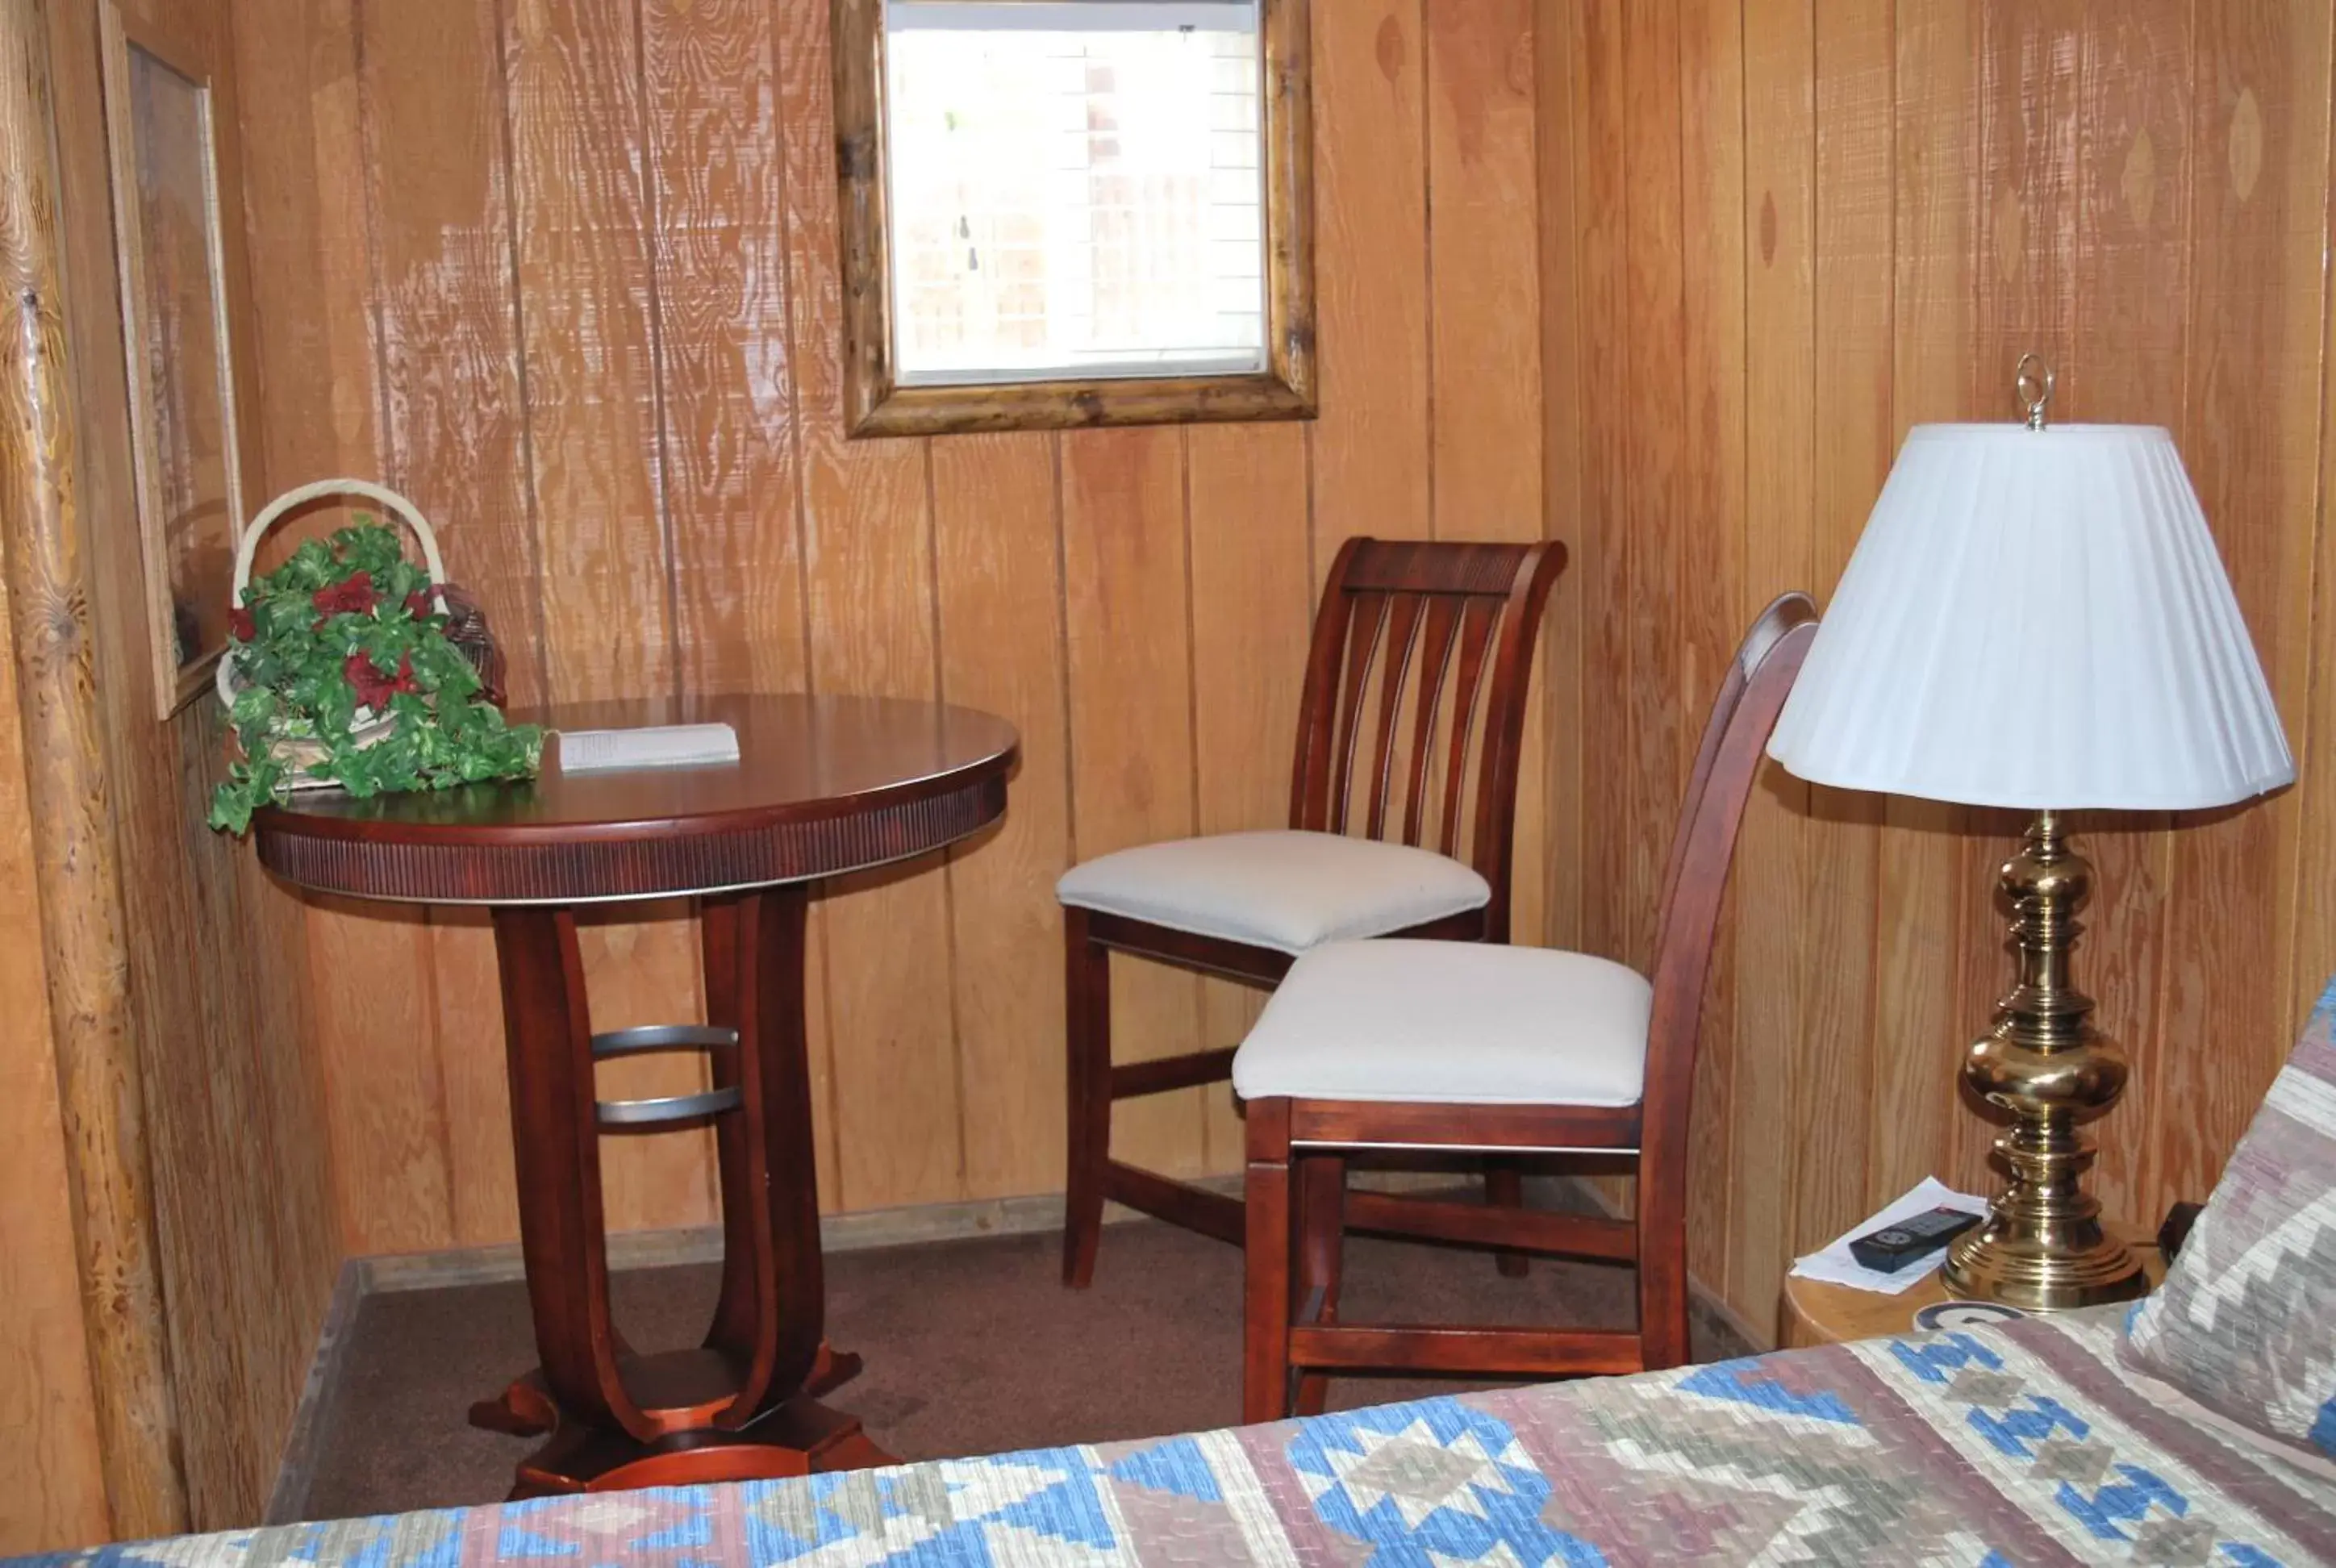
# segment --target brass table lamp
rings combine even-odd
[[[1986,1222],[1952,1244],[1942,1275],[1950,1292],[2040,1311],[2137,1297],[2146,1287],[2137,1258],[2105,1230],[2082,1179],[2096,1156],[2084,1125],[2110,1109],[2127,1080],[2126,1058],[2089,1024],[2094,1001],[2072,985],[2069,967],[2092,868],[2067,844],[2061,813],[2073,809],[2192,810],[2231,805],[2291,784],[2295,772],[2278,715],[2197,499],[2167,431],[2142,426],[2046,426],[2050,375],[2021,362],[2025,424],[1918,426],[1911,432],[1836,591],[1770,744],[1769,755],[1810,783],[2034,813],[2024,845],[2000,873],[2018,972],[1988,1031],[1971,1047],[1962,1070],[1970,1087],[2011,1117],[1995,1146],[2010,1174]]]

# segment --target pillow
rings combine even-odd
[[[2301,1043],[2275,1081],[2158,1291],[2134,1310],[2122,1354],[2137,1368],[2178,1387],[2202,1404],[2274,1438],[2323,1456],[2336,1456],[2336,981],[2315,1008]]]

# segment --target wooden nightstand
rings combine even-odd
[[[1790,1276],[1785,1281],[1781,1347],[1790,1349],[1903,1334],[1913,1330],[1913,1315],[1924,1307],[1949,1300],[1934,1270],[1918,1284],[1897,1295],[1888,1295]],[[2164,1261],[2156,1246],[2137,1242],[2131,1243],[2141,1258],[2154,1289],[2164,1279]]]

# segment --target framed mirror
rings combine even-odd
[[[845,424],[853,436],[1311,416],[1315,404],[1309,0],[833,0],[835,88],[845,305]]]
[[[136,502],[149,607],[158,717],[168,719],[209,684],[209,671],[226,648],[233,559],[243,503],[211,77],[200,63],[170,41],[129,24],[111,3],[101,5],[105,103],[128,379]]]

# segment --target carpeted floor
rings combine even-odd
[[[830,1340],[865,1356],[867,1370],[830,1399],[861,1417],[876,1443],[910,1460],[1212,1428],[1238,1422],[1241,1258],[1237,1251],[1164,1225],[1141,1222],[1108,1229],[1094,1289],[1076,1294],[1058,1284],[1058,1236],[1040,1233],[832,1254],[828,1259]],[[524,1286],[510,1283],[368,1295],[354,1321],[343,1377],[322,1415],[307,1517],[329,1518],[500,1500],[530,1443],[469,1427],[466,1408],[534,1362]],[[1621,1327],[1632,1321],[1630,1271],[1595,1263],[1536,1261],[1527,1280],[1503,1280],[1484,1255],[1350,1237],[1343,1311],[1348,1318]],[[710,1311],[717,1274],[710,1265],[619,1274],[612,1290],[620,1327],[634,1345],[660,1348],[697,1342]],[[1453,1390],[1460,1384],[1355,1378],[1332,1384],[1332,1404],[1350,1407]],[[1723,1328],[1698,1320],[1698,1359],[1742,1352]]]

